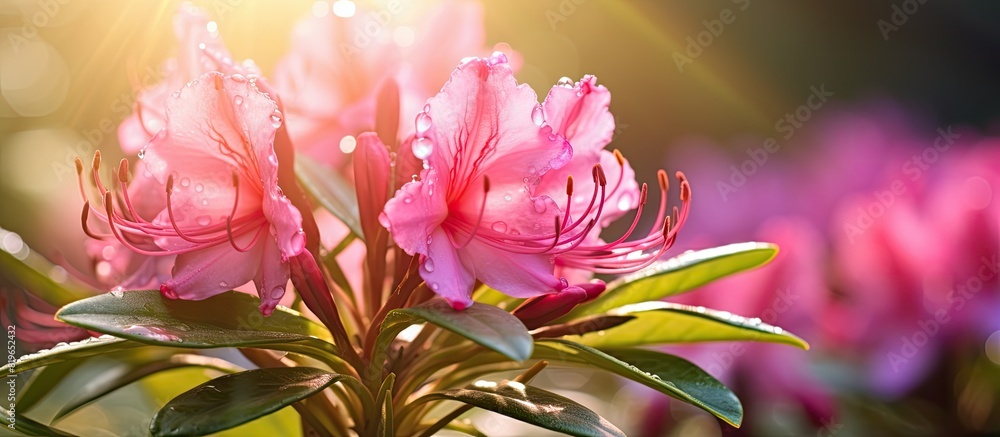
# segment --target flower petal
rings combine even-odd
[[[273,238],[266,238],[259,244],[263,246],[259,269],[254,280],[261,301],[260,310],[264,316],[269,316],[281,300],[285,293],[290,276],[290,268],[288,262],[282,258],[282,252]]]
[[[201,300],[235,288],[252,280],[261,266],[262,255],[267,238],[261,238],[250,250],[243,252],[236,251],[229,245],[219,245],[182,254],[177,256],[171,279],[161,285],[161,291],[166,297],[190,300]],[[237,239],[237,244],[247,245],[252,239],[253,235],[246,235]]]
[[[522,298],[532,297],[550,293],[566,288],[567,283],[553,276],[553,266],[550,255],[520,254],[496,249],[480,241],[474,239],[459,251],[463,260],[471,266],[476,278],[493,288],[510,296]]]
[[[427,240],[428,251],[419,268],[420,275],[434,292],[445,299],[456,309],[460,310],[472,305],[471,293],[475,280],[474,270],[468,268],[463,261],[446,232],[438,227]]]
[[[432,232],[439,227],[448,215],[448,206],[445,201],[445,196],[438,173],[432,169],[424,172],[424,179],[404,184],[386,204],[383,212],[379,218],[380,223],[390,231],[394,240],[398,246],[411,255],[418,253],[426,255],[429,253],[428,242]]]

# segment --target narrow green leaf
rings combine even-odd
[[[516,361],[524,361],[531,356],[533,345],[532,337],[520,320],[509,313],[497,307],[476,303],[461,311],[454,310],[444,299],[434,299],[414,307],[391,310],[382,323],[376,346],[375,357],[372,361],[373,369],[381,369],[389,344],[405,328],[414,324],[428,322],[450,331]]]
[[[788,344],[808,350],[810,346],[804,340],[781,328],[764,323],[759,319],[752,319],[736,315],[729,312],[658,301],[629,305],[609,311],[607,315],[636,317],[635,319],[619,326],[603,331],[565,338],[574,341],[598,348],[611,347],[621,347],[673,343],[686,343],[716,341],[755,341]]]
[[[66,344],[61,344],[48,350],[43,350],[30,354],[21,356],[16,362],[0,367],[0,374],[14,374],[41,367],[87,357],[143,346],[143,344],[107,335],[100,336]]]
[[[322,327],[292,310],[280,306],[268,317],[261,316],[258,309],[259,300],[249,295],[233,291],[223,293],[201,301],[171,300],[163,298],[157,290],[127,291],[119,298],[110,293],[78,301],[64,307],[55,315],[58,319],[72,325],[146,344],[186,348],[255,347],[302,353],[321,359],[330,364],[332,359],[338,361],[336,348],[329,340],[329,333]]]
[[[295,160],[295,170],[300,183],[317,202],[339,219],[360,239],[364,240],[364,235],[360,224],[359,209],[354,187],[337,172],[318,163],[303,155],[298,155]]]
[[[15,415],[16,419],[12,431],[20,435],[33,436],[45,436],[68,437],[73,437],[74,435],[48,426],[32,420],[22,415]],[[6,419],[11,417],[11,413],[4,407],[0,407],[0,414],[4,419],[4,429],[11,430],[8,426],[11,423]]]
[[[543,340],[536,344],[536,358],[580,364],[607,370],[705,410],[733,426],[739,427],[743,417],[743,409],[737,397],[720,382],[695,365],[679,357],[659,352],[639,349],[610,349],[603,351],[579,344],[562,340]]]
[[[688,291],[720,278],[766,264],[777,254],[778,247],[768,243],[746,242],[697,251],[690,251],[665,261],[657,263],[635,273],[616,279],[608,284],[608,290],[595,300],[577,307],[561,320],[567,320],[587,315],[603,313],[609,310],[629,304],[656,300]]]
[[[50,278],[49,273],[56,267],[40,256],[30,251],[26,257],[22,260],[3,250],[0,250],[0,283],[4,279],[30,292],[34,295],[55,306],[61,306],[74,301],[85,298],[93,294],[80,284],[68,278],[66,283],[58,283]]]
[[[87,384],[78,388],[71,399],[58,411],[52,420],[57,420],[125,386],[151,375],[164,371],[187,367],[199,367],[212,369],[227,373],[235,373],[245,370],[222,359],[190,354],[176,354],[168,357],[154,357],[123,359],[112,365],[102,366],[104,370]]]
[[[378,392],[376,404],[379,409],[379,417],[376,435],[380,437],[393,437],[395,433],[392,402],[392,391],[395,380],[395,374],[390,373],[383,383]]]
[[[21,390],[17,392],[16,407],[17,411],[22,413],[28,411],[61,383],[64,378],[86,360],[79,359],[71,361],[50,365],[38,370],[32,374]]]
[[[547,429],[575,436],[595,437],[616,436],[626,436],[623,432],[598,414],[572,400],[545,390],[513,381],[504,380],[499,382],[487,381],[478,381],[464,388],[431,393],[414,402],[418,403],[433,400],[451,400],[465,403]]]
[[[274,412],[317,393],[346,376],[306,367],[286,367],[257,369],[223,376],[204,383],[172,399],[155,415],[149,428],[153,436],[181,436],[204,435],[228,429]]]

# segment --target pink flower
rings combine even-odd
[[[203,299],[253,280],[261,298],[261,312],[269,314],[284,293],[289,276],[288,259],[302,252],[305,244],[300,213],[282,193],[278,185],[278,162],[273,145],[276,131],[282,120],[276,103],[258,90],[254,78],[212,72],[190,83],[166,101],[166,128],[153,138],[144,151],[144,162],[149,173],[166,193],[165,205],[152,220],[147,220],[134,210],[131,193],[122,189],[118,203],[114,193],[104,188],[95,175],[99,191],[104,193],[104,211],[86,205],[85,212],[107,221],[116,239],[137,253],[152,256],[176,256],[172,277],[160,285],[161,292],[168,298]],[[127,161],[123,160],[118,176],[123,181],[127,176]]]
[[[455,64],[470,53],[486,53],[482,6],[475,2],[453,0],[444,2],[428,11],[415,11],[418,3],[400,2],[397,7],[368,11],[359,10],[351,19],[331,15],[321,18],[310,17],[298,24],[293,33],[291,51],[279,64],[273,76],[276,89],[280,90],[288,117],[288,130],[297,149],[328,164],[337,165],[346,156],[337,149],[342,138],[374,130],[377,92],[387,80],[395,80],[399,85],[401,139],[412,134],[412,117],[447,79]],[[409,27],[399,25],[416,13],[419,17],[415,26]],[[396,138],[381,138],[387,143],[393,143]],[[397,34],[403,35],[405,39],[392,38]]]
[[[652,263],[672,242],[677,230],[661,215],[654,230],[639,240],[624,242],[630,233],[609,244],[593,244],[593,231],[602,218],[609,188],[605,173],[597,160],[575,164],[577,169],[589,167],[589,200],[579,207],[558,203],[549,195],[535,192],[546,173],[561,169],[573,160],[574,147],[541,120],[543,110],[531,88],[517,84],[505,55],[499,51],[489,58],[470,58],[461,64],[439,94],[429,101],[415,121],[416,138],[412,142],[412,153],[427,164],[418,179],[405,184],[387,204],[380,220],[404,252],[421,255],[420,273],[430,288],[460,310],[471,303],[471,292],[476,279],[514,297],[540,296],[566,289],[570,282],[554,275],[554,263],[604,273],[631,271]],[[685,208],[674,223],[683,222],[691,189],[681,176]],[[570,177],[564,186],[563,199],[572,198],[575,185]],[[646,200],[646,187],[633,194],[641,206]],[[615,163],[624,173],[624,163]]]
[[[188,3],[183,3],[174,18],[174,31],[178,45],[177,57],[167,61],[163,68],[165,77],[159,84],[138,93],[134,112],[121,123],[118,130],[119,143],[125,152],[131,154],[140,151],[166,124],[164,109],[168,96],[187,83],[210,71],[220,71],[226,74],[261,75],[259,69],[250,61],[246,61],[242,64],[234,64],[218,33],[217,24],[209,19],[203,10]]]
[[[634,171],[617,151],[613,152],[604,149],[612,140],[615,128],[615,120],[608,108],[611,100],[610,92],[603,85],[597,85],[596,77],[588,75],[575,84],[568,78],[561,79],[558,84],[552,87],[542,106],[542,119],[535,119],[536,123],[544,123],[552,127],[554,132],[566,138],[573,145],[573,156],[569,163],[561,168],[550,171],[541,177],[536,193],[566,202],[559,205],[564,211],[573,206],[579,208],[591,201],[591,194],[599,192],[598,181],[592,176],[594,164],[600,164],[606,179],[613,182],[605,189],[604,204],[611,206],[599,212],[601,218],[585,237],[590,245],[603,244],[600,238],[601,230],[617,219],[636,208],[639,201],[640,188],[635,179]],[[593,274],[590,270],[566,267],[565,258],[557,258],[557,271],[575,283],[588,281]],[[565,195],[567,179],[572,176],[574,180],[574,193],[571,199]],[[597,217],[599,210],[591,208],[584,219],[589,220]]]

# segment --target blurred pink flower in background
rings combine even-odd
[[[151,88],[140,91],[137,96],[134,112],[119,125],[118,131],[119,143],[126,154],[137,154],[158,132],[166,126],[165,113],[165,104],[169,96],[189,82],[210,71],[218,71],[226,74],[261,75],[259,70],[250,59],[240,64],[235,64],[219,36],[218,25],[208,17],[204,10],[185,2],[174,17],[174,31],[177,42],[177,56],[167,60],[163,68],[164,80]],[[133,84],[137,88],[141,88],[141,84]]]
[[[400,2],[393,8],[359,12],[347,19],[333,15],[320,18],[310,16],[299,23],[293,31],[291,52],[279,63],[273,77],[274,86],[281,94],[289,123],[288,128],[293,142],[299,151],[328,165],[339,166],[347,156],[339,147],[343,138],[375,129],[377,92],[387,80],[394,80],[399,86],[399,139],[405,138],[414,132],[413,118],[447,80],[457,62],[466,57],[486,53],[482,6],[477,2],[449,0],[422,11],[412,27],[396,25],[403,19],[396,15],[412,13],[417,4]],[[388,143],[396,138],[381,138]]]

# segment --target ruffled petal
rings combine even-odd
[[[434,231],[426,241],[428,249],[427,256],[423,258],[419,270],[420,274],[432,291],[445,299],[456,309],[460,310],[466,308],[472,304],[471,294],[476,278],[475,271],[464,264],[465,259],[454,246],[447,233],[439,228]]]
[[[419,254],[428,255],[429,236],[441,225],[448,215],[448,206],[445,200],[445,192],[447,188],[440,179],[437,172],[432,169],[423,172],[423,179],[404,184],[386,204],[383,212],[379,217],[380,223],[390,231],[396,244],[410,255]]]
[[[201,300],[232,289],[253,280],[261,266],[262,256],[267,238],[262,238],[246,252],[238,252],[228,245],[219,245],[178,255],[172,274],[172,278],[162,284],[160,290],[167,298],[179,298],[187,300]],[[247,245],[252,239],[253,235],[247,235],[237,239],[237,243]]]
[[[493,288],[510,296],[521,298],[532,297],[555,292],[566,287],[567,283],[553,276],[553,266],[550,255],[519,254],[494,248],[484,243],[474,239],[467,245],[459,250],[462,259],[471,266],[476,278]]]
[[[597,85],[596,76],[586,75],[572,87],[557,85],[551,88],[543,104],[545,122],[558,134],[562,135],[572,144],[575,154],[584,155],[592,159],[611,141],[615,128],[615,121],[608,109],[610,102],[610,92],[602,85]]]
[[[290,276],[290,268],[288,262],[282,258],[282,253],[274,239],[268,238],[260,244],[263,246],[259,269],[254,280],[261,301],[260,308],[261,313],[266,316],[270,315],[281,300],[285,293]]]

